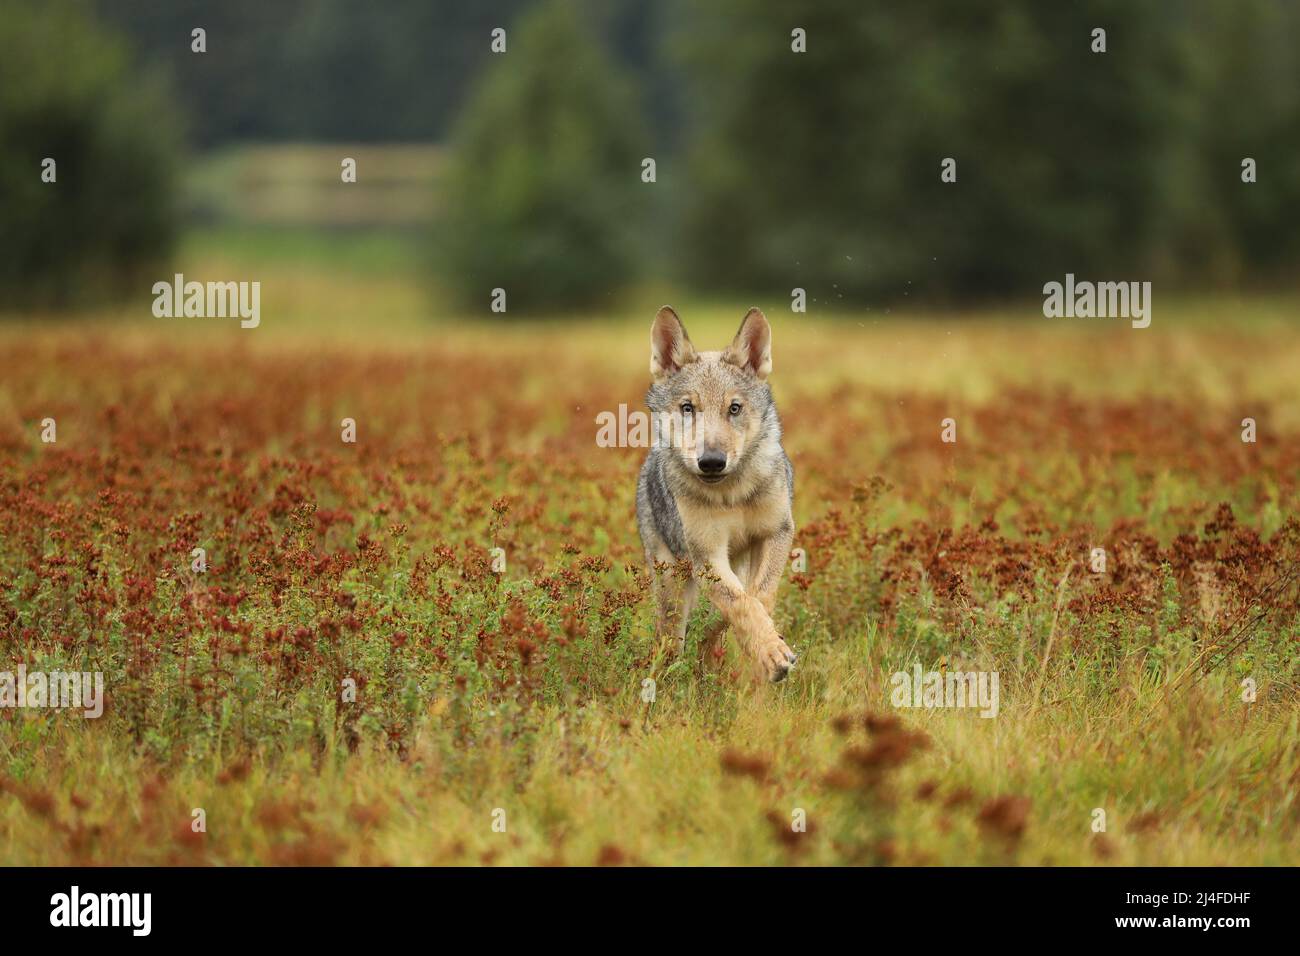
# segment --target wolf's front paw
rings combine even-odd
[[[760,647],[758,655],[758,661],[765,677],[772,682],[779,682],[785,679],[794,665],[797,658],[792,649],[781,638],[777,637]]]

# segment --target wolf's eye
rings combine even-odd
[[[688,401],[682,403],[681,408],[682,413],[686,415],[692,414],[694,410],[692,403]]]
[[[739,402],[732,402],[729,408],[729,413],[733,416],[739,415],[742,409],[742,407]]]

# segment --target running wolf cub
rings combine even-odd
[[[657,425],[656,438],[640,472],[637,493],[638,527],[654,582],[659,646],[681,651],[691,613],[701,586],[722,615],[723,623],[705,638],[704,655],[713,655],[728,624],[761,676],[774,682],[784,680],[797,657],[776,630],[772,618],[776,592],[793,544],[793,468],[781,445],[781,427],[767,379],[771,369],[771,329],[761,310],[749,310],[731,344],[723,351],[697,352],[676,312],[666,306],[659,311],[651,328],[651,384],[646,399]],[[664,566],[688,560],[692,573],[688,581]]]

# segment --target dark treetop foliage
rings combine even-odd
[[[486,307],[492,288],[505,288],[511,313],[595,303],[633,278],[636,262],[634,231],[645,209],[644,194],[654,186],[641,183],[644,140],[635,95],[567,1],[557,0],[534,11],[509,32],[508,47],[467,104],[453,138],[455,157],[443,191],[445,206],[437,227],[438,265],[448,287],[468,303]]]
[[[127,292],[160,278],[175,234],[176,173],[179,139],[173,116],[162,93],[129,71],[123,45],[90,22],[76,5],[60,1],[43,4],[8,4],[0,30],[0,305],[67,306]],[[56,161],[56,182],[42,182],[42,163],[47,157]]]
[[[795,10],[776,0],[720,0],[689,8],[691,25],[678,39],[692,81],[689,175],[681,190],[681,263],[687,276],[704,288],[761,288],[786,295],[797,285],[818,301],[831,303],[920,292],[931,296],[1036,295],[1044,282],[1071,272],[1117,279],[1230,279],[1274,271],[1297,254],[1294,221],[1300,190],[1300,58],[1297,54],[1298,9],[1279,0],[1251,0],[1226,6],[1210,0],[954,3],[863,4],[857,0],[826,0]],[[1253,156],[1263,170],[1256,184],[1241,183],[1241,160]],[[943,158],[957,159],[957,184],[940,182]],[[807,30],[807,53],[791,52],[792,28]],[[1094,27],[1107,29],[1107,52],[1090,50]]]

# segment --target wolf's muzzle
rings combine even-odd
[[[707,450],[697,459],[697,466],[702,477],[709,479],[716,479],[721,477],[727,466],[727,457],[725,453]]]

